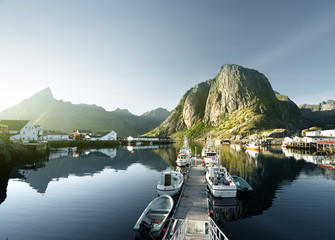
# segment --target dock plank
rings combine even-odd
[[[194,166],[190,169],[189,176],[186,182],[184,192],[182,197],[178,208],[174,217],[178,219],[183,219],[203,221],[208,221],[208,215],[206,195],[206,185],[204,179],[203,171],[202,166]]]

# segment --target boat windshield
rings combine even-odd
[[[210,152],[206,154],[208,155],[206,156],[211,157],[216,156],[216,153],[214,152]]]

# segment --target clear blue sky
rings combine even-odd
[[[195,85],[215,76],[224,63],[233,63],[260,71],[268,78],[274,90],[288,96],[296,103],[318,103],[324,100],[335,99],[335,1],[297,0],[270,1],[266,0],[213,0],[209,1],[185,0],[93,0],[0,0],[0,76],[1,82],[0,111],[12,106],[45,88],[50,87],[56,99],[78,103],[96,104],[110,111],[119,108],[125,108],[138,115],[161,106],[172,111],[186,91]]]

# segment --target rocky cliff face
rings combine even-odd
[[[329,100],[326,102],[322,102],[318,104],[313,105],[309,104],[304,104],[299,106],[300,109],[303,116],[307,121],[310,127],[311,126],[316,126],[321,127],[325,129],[331,129],[335,128],[335,101],[333,100]]]
[[[208,134],[220,136],[228,136],[234,134],[244,134],[250,131],[259,131],[278,128],[284,128],[290,131],[296,131],[302,123],[299,108],[291,101],[286,97],[274,92],[267,78],[262,74],[255,70],[244,68],[240,66],[231,64],[225,64],[221,69],[219,73],[215,78],[202,83],[198,84],[186,92],[173,112],[168,119],[163,122],[159,127],[149,133],[149,135],[186,133],[201,136]]]
[[[303,104],[298,107],[301,109],[306,110],[310,110],[311,112],[326,111],[334,111],[335,109],[335,101],[333,100],[329,100],[326,102],[324,101],[318,104],[313,105],[309,104]]]
[[[247,108],[251,105],[253,100],[274,100],[275,96],[270,84],[265,76],[255,70],[248,69],[235,65],[224,65],[221,69],[220,73],[216,76],[214,83],[211,88],[207,99],[204,120],[206,124],[216,125],[220,124],[224,115]]]

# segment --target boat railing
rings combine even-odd
[[[228,239],[218,226],[216,224],[212,218],[210,216],[209,219],[209,227],[208,231],[209,237],[210,240],[228,240]]]

